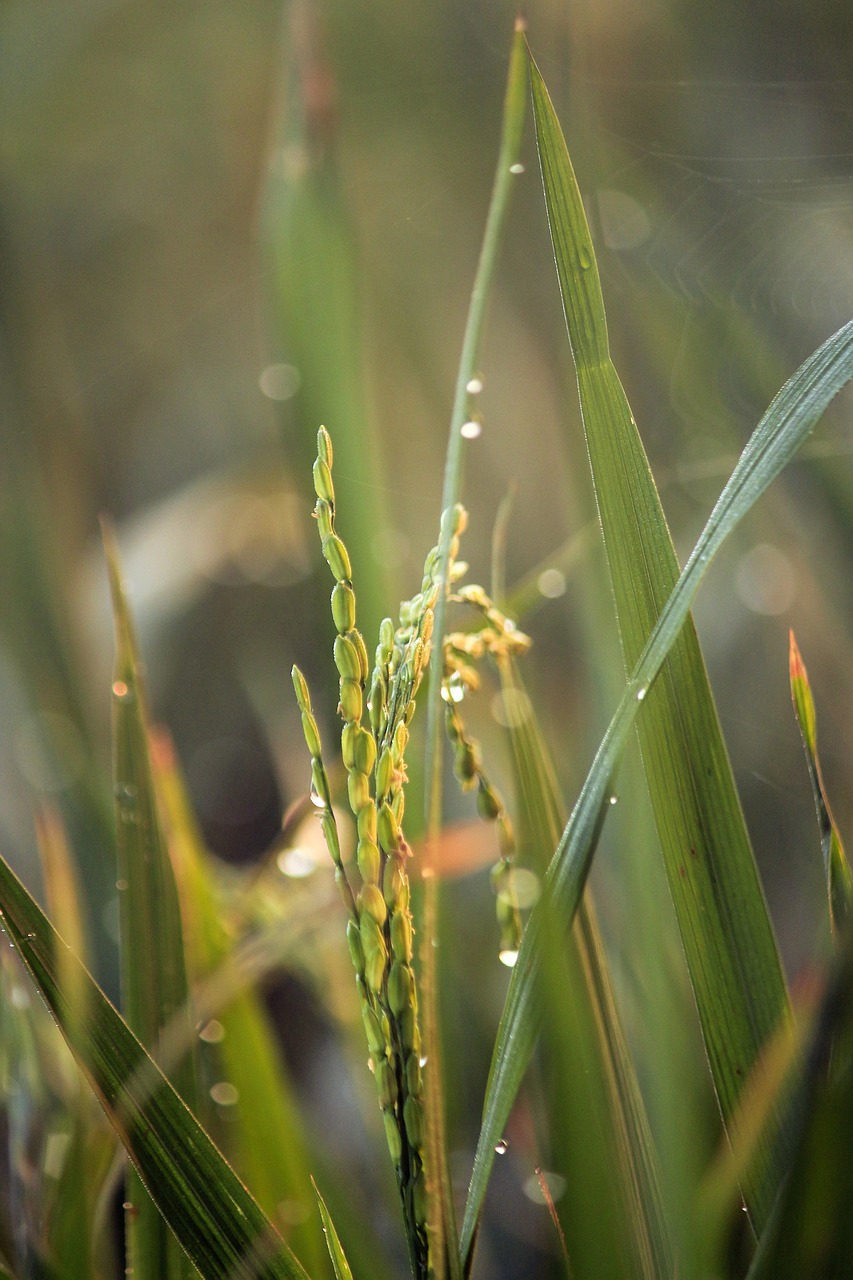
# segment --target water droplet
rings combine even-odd
[[[476,439],[481,435],[482,427],[480,423],[474,419],[470,419],[463,424],[460,430],[463,437],[467,439]]]
[[[466,385],[466,390],[469,395],[477,395],[481,393],[484,385],[482,380],[478,377],[473,377]]]
[[[210,1089],[210,1095],[213,1101],[222,1106],[234,1106],[239,1100],[239,1092],[235,1086],[227,1081],[221,1081],[214,1084]]]
[[[519,175],[525,173],[525,168],[524,164],[518,162],[511,165],[509,169],[509,172],[514,175]]]
[[[502,964],[509,968],[515,967],[518,957],[518,950],[507,948],[499,952],[499,959]]]
[[[37,936],[35,932],[27,932],[25,936],[27,940],[31,941],[35,940]]]
[[[133,699],[133,694],[130,688],[124,681],[116,680],[112,686],[112,692],[114,697],[120,701],[131,702]]]
[[[578,254],[578,261],[582,270],[588,270],[592,265],[593,259],[591,247],[584,242],[579,245]]]
[[[321,810],[325,809],[325,802],[313,786],[312,785],[310,793],[310,801],[313,806]]]
[[[128,882],[125,878],[121,878],[116,881],[116,887],[117,891],[122,892],[127,890],[128,886]]]
[[[495,1145],[495,1153],[500,1156],[506,1154],[509,1145],[507,1139],[503,1138]]]
[[[465,687],[459,678],[452,676],[447,684],[442,685],[441,694],[444,701],[458,704],[462,702],[465,696]]]
[[[198,1033],[200,1039],[206,1043],[219,1043],[225,1038],[225,1029],[222,1023],[215,1019],[211,1019],[204,1024],[200,1029]]]
[[[612,795],[609,799],[609,805],[614,806],[618,803],[618,798],[616,795]]]
[[[427,1065],[428,1061],[428,1056],[424,1055],[418,1058],[419,1067],[423,1068]]]
[[[642,686],[637,692],[636,696],[638,701],[643,701],[647,694],[648,690],[647,686]]]

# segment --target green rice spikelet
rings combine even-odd
[[[361,681],[361,665],[356,647],[352,643],[346,636],[337,635],[334,642],[334,661],[341,678],[356,681]]]
[[[336,823],[334,817],[330,812],[321,814],[321,827],[328,850],[334,862],[338,865],[341,861],[341,857],[339,841]]]
[[[321,800],[326,808],[331,808],[331,800],[327,778],[322,763],[318,758],[312,759],[312,789],[317,798]]]
[[[321,540],[321,544],[325,539],[334,535],[333,511],[331,505],[324,500],[318,498],[315,504],[314,513],[317,522]]]
[[[325,427],[321,426],[318,430],[317,445],[317,450],[319,458],[331,469],[333,462],[333,449],[331,437]]]
[[[393,775],[394,765],[391,751],[386,747],[380,755],[376,773],[376,791],[377,799],[381,800],[386,796],[390,788]]]
[[[310,711],[302,711],[301,718],[303,733],[308,750],[312,757],[319,757],[321,754],[321,744],[318,727],[313,715]]]
[[[298,667],[294,665],[291,672],[292,680],[295,693],[300,710],[305,711],[310,711],[311,705],[309,690],[303,675]]]
[[[400,835],[397,820],[387,802],[382,804],[378,814],[378,832],[380,846],[387,852],[393,852],[399,847]]]
[[[363,702],[361,683],[354,679],[341,679],[340,684],[339,705],[340,711],[345,720],[352,721],[361,721]]]
[[[341,735],[341,752],[344,765],[347,770],[355,768],[355,743],[358,736],[360,726],[352,719],[344,725]]]
[[[377,814],[375,804],[372,800],[360,810],[357,817],[358,838],[370,840],[375,842],[377,837]]]
[[[360,729],[355,739],[353,767],[359,771],[369,775],[373,770],[376,759],[376,744],[372,734],[365,729]]]
[[[356,615],[356,605],[355,594],[352,587],[348,584],[339,582],[334,587],[331,596],[331,610],[336,629],[341,634],[348,632],[354,628]]]
[[[333,574],[338,582],[345,582],[351,579],[352,572],[350,559],[346,547],[339,537],[333,533],[323,537],[321,546],[322,552]]]
[[[386,1140],[392,1160],[396,1165],[400,1162],[402,1151],[402,1140],[393,1111],[387,1110],[382,1113]]]
[[[313,467],[313,474],[314,486],[317,497],[333,505],[335,501],[334,489],[329,466],[322,458],[318,457],[315,461]]]
[[[416,1098],[410,1095],[405,1101],[403,1110],[406,1133],[410,1144],[417,1150],[423,1145],[423,1108],[421,1102]]]
[[[376,995],[380,995],[385,974],[386,959],[384,953],[376,951],[369,954],[365,951],[365,966],[364,970],[365,980],[370,990]]]
[[[416,1096],[420,1094],[422,1087],[422,1071],[418,1057],[414,1054],[410,1054],[406,1063],[406,1084],[407,1092]]]
[[[360,936],[359,927],[353,919],[348,921],[346,933],[348,946],[354,967],[358,973],[363,972],[364,966],[364,954]]]
[[[488,821],[496,820],[504,808],[497,794],[481,778],[477,798],[477,808],[481,817]]]
[[[404,912],[398,912],[392,915],[391,924],[391,947],[395,960],[409,964],[412,957],[412,925],[408,914]],[[386,902],[389,900],[386,893]]]
[[[381,928],[387,917],[387,909],[384,898],[376,885],[368,883],[361,888],[357,901],[360,917],[364,913],[368,913]]]
[[[412,977],[411,972],[407,965],[395,959],[388,974],[388,1004],[395,1018],[399,1018],[406,1009],[411,1006],[412,984]]]
[[[396,1102],[398,1093],[396,1078],[391,1064],[385,1056],[375,1062],[374,1071],[381,1108],[385,1111],[394,1106]]]
[[[380,869],[380,851],[375,842],[368,838],[358,840],[356,855],[359,870],[363,883],[368,884],[378,884]]]
[[[350,807],[353,813],[357,814],[363,806],[370,802],[369,781],[367,775],[356,770],[351,770],[348,775],[347,784]]]
[[[362,1003],[362,1017],[369,1049],[374,1054],[385,1053],[385,1037],[378,1017],[368,1004]]]

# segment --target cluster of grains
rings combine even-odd
[[[334,658],[340,679],[341,753],[346,772],[349,804],[356,822],[358,883],[354,888],[343,865],[320,742],[305,681],[296,667],[292,673],[306,741],[312,757],[312,789],[349,917],[347,933],[388,1146],[397,1172],[414,1272],[427,1277],[430,1272],[424,1161],[423,1060],[417,1013],[417,993],[412,961],[413,936],[407,863],[412,853],[403,835],[405,755],[417,691],[428,666],[434,607],[440,590],[438,548],[427,557],[420,594],[401,606],[399,626],[383,620],[372,674],[364,641],[356,626],[356,606],[349,554],[335,530],[331,440],[321,427],[314,471],[315,509],[324,555],[335,580],[330,603],[336,630]],[[456,555],[465,513],[459,507],[449,513],[452,558]]]
[[[429,663],[434,610],[441,589],[454,592],[448,598],[474,608],[480,616],[477,630],[449,635],[444,639],[442,692],[446,702],[446,728],[454,750],[454,770],[463,790],[477,789],[478,811],[497,826],[501,856],[491,875],[498,901],[502,956],[515,956],[520,940],[519,914],[512,887],[513,830],[503,802],[484,769],[478,743],[467,734],[459,703],[480,684],[475,664],[488,656],[500,663],[526,650],[530,642],[498,609],[479,586],[456,586],[468,567],[456,560],[467,517],[460,505],[444,513],[441,533],[449,539],[448,578],[444,587],[438,546],[427,555],[420,593],[402,604],[397,628],[388,617],[382,622],[372,670],[363,638],[356,625],[356,603],[349,552],[336,531],[331,439],[321,427],[314,470],[315,511],[324,557],[335,580],[330,603],[335,626],[334,659],[339,677],[339,711],[342,722],[341,754],[347,777],[348,801],[357,827],[356,873],[343,864],[320,737],[306,682],[296,666],[293,681],[312,764],[312,792],[348,915],[347,938],[355,970],[364,1026],[389,1149],[397,1172],[413,1269],[417,1276],[431,1276],[424,1159],[423,1067],[415,975],[412,965],[413,941],[408,861],[412,854],[403,834],[406,774],[405,756],[417,692]]]
[[[500,956],[512,964],[520,946],[521,920],[513,884],[513,864],[515,849],[513,828],[500,793],[490,780],[484,768],[479,743],[467,733],[461,713],[461,705],[465,696],[479,687],[479,675],[474,665],[488,656],[499,665],[527,651],[531,642],[494,604],[481,587],[469,584],[458,588],[451,600],[471,606],[480,614],[481,624],[475,631],[450,633],[444,639],[442,695],[446,704],[445,715],[446,731],[454,752],[454,773],[463,791],[477,790],[477,809],[482,818],[496,823],[501,857],[491,870],[491,882],[497,898],[497,917],[500,930]]]

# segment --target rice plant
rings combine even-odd
[[[853,1163],[851,874],[818,761],[815,698],[792,634],[789,677],[815,799],[833,948],[817,998],[798,1008],[788,989],[690,609],[713,557],[803,444],[853,372],[853,321],[828,338],[785,383],[754,430],[683,567],[679,567],[641,437],[610,354],[603,293],[587,217],[556,114],[519,22],[512,45],[496,175],[458,372],[440,506],[413,596],[389,602],[375,637],[363,631],[360,568],[344,537],[348,512],[336,498],[335,423],[319,427],[313,471],[314,519],[330,588],[326,674],[313,690],[296,664],[291,674],[305,748],[305,798],[285,817],[279,850],[252,875],[229,878],[206,850],[169,737],[151,725],[145,680],[114,533],[103,530],[114,623],[112,820],[121,948],[119,1012],[90,972],[77,851],[56,812],[37,814],[48,913],[0,862],[0,915],[11,946],[0,966],[0,1085],[8,1170],[0,1220],[0,1276],[90,1279],[122,1272],[141,1280],[392,1276],[464,1280],[501,1247],[488,1189],[515,1113],[543,1158],[531,1171],[547,1216],[549,1245],[505,1273],[637,1278],[845,1277],[853,1273]],[[464,448],[473,435],[486,306],[519,160],[528,97],[624,665],[621,695],[573,805],[567,805],[524,675],[531,642],[503,586],[500,553],[489,589],[471,580],[462,556],[467,522],[489,518],[462,490]],[[689,1100],[697,1060],[679,1056],[685,1028],[659,990],[647,1013],[667,1035],[650,1061],[639,1056],[587,876],[617,795],[621,757],[636,738],[678,930],[716,1109],[710,1155],[701,1136],[709,1115]],[[489,955],[509,970],[470,1165],[461,1177],[448,1135],[467,1046],[442,1020],[442,950],[468,941],[443,929],[443,787],[450,771],[488,830]],[[351,1045],[353,1127],[365,1076],[375,1100],[364,1120],[371,1161],[383,1163],[367,1197],[315,1146],[256,984],[279,966],[300,973],[337,1008]],[[318,903],[276,869],[307,822],[319,827],[328,853],[328,900]],[[496,680],[507,708],[507,745],[475,737],[477,695],[483,681]],[[380,1228],[389,1163],[402,1222],[396,1251]],[[331,745],[322,707],[338,703]],[[695,1148],[692,1171],[675,1158]]]

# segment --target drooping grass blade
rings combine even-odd
[[[5,928],[130,1155],[150,1195],[204,1280],[307,1280],[307,1274],[135,1036],[55,930],[7,864],[0,859],[0,913]],[[82,991],[86,1000],[82,1010],[77,995]],[[67,981],[73,994],[70,1001],[64,985]]]
[[[799,449],[836,393],[853,377],[853,322],[849,322],[807,359],[776,396],[746,446],[655,625],[606,732],[551,863],[542,897],[532,911],[513,973],[498,1032],[486,1094],[483,1118],[462,1230],[463,1257],[469,1254],[497,1144],[530,1058],[540,1021],[536,989],[542,930],[548,927],[568,928],[576,911],[607,808],[612,779],[638,713],[644,707],[649,689],[686,620],[702,577],[722,544]]]

